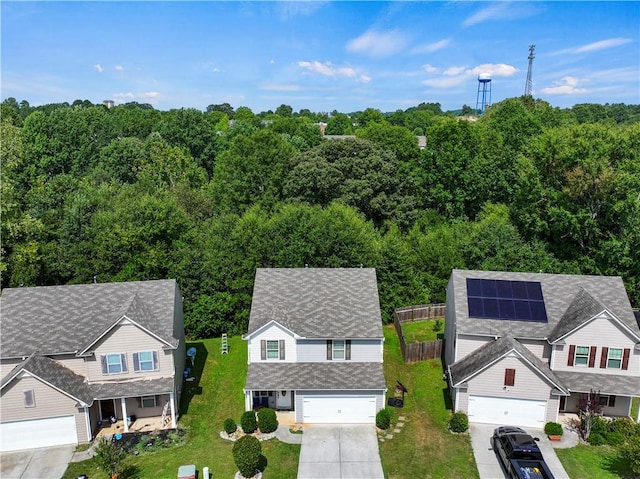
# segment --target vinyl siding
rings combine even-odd
[[[381,352],[382,350],[381,344],[382,340],[351,340],[351,362],[382,362]],[[326,340],[297,340],[297,362],[327,362],[327,351]]]
[[[52,355],[54,356],[47,356],[55,360],[65,367],[77,374],[86,377],[87,373],[87,368],[86,363],[84,358],[73,355]]]
[[[261,340],[285,340],[285,360],[274,359],[268,361],[279,362],[297,362],[296,342],[290,333],[282,327],[276,324],[272,324],[263,330],[257,335],[251,338],[248,345],[249,349],[249,362],[258,362],[262,361],[261,356]]]
[[[534,355],[543,360],[548,365],[551,349],[551,345],[547,341],[541,340],[518,339],[518,341],[529,349]]]
[[[631,398],[623,396],[616,396],[614,407],[605,406],[602,411],[605,416],[613,416],[626,417],[629,413],[631,402]],[[581,394],[577,393],[574,393],[566,399],[565,408],[564,412],[571,413],[578,413]]]
[[[88,358],[87,363],[88,378],[90,382],[101,382],[107,380],[117,380],[146,377],[171,377],[174,372],[172,350],[163,350],[162,348],[165,344],[132,324],[118,325],[104,338],[95,346],[95,358]],[[102,373],[101,356],[109,354],[127,354],[127,373],[107,375]],[[158,364],[159,370],[155,371],[134,372],[133,352],[156,351],[158,355]]]
[[[76,408],[77,401],[47,385],[34,377],[24,375],[13,381],[2,390],[0,409],[2,422],[11,422],[23,420],[48,418],[73,415],[76,423],[76,430],[79,442],[87,442],[87,438],[85,417],[83,408]],[[24,390],[34,390],[35,407],[24,407]]]
[[[558,422],[559,398],[559,396],[551,396],[550,394],[547,404],[545,422]]]
[[[518,356],[512,353],[468,381],[468,395],[475,395],[490,396],[508,398],[520,398],[534,400],[548,400],[551,388],[548,382],[545,381],[542,376],[533,370]],[[504,387],[505,368],[516,369],[515,386],[507,386],[506,390],[502,388]]]
[[[564,338],[565,345],[556,347],[553,368],[559,371],[578,371],[586,373],[621,375],[628,376],[640,376],[640,351],[634,351],[634,340],[614,321],[607,318],[606,313]],[[608,368],[600,368],[600,360],[602,352],[602,347],[631,349],[628,370]],[[569,345],[597,347],[595,362],[593,369],[586,366],[568,366]]]
[[[0,361],[0,377],[3,378],[7,376],[14,368],[14,367],[22,362],[22,359],[9,359],[5,360]]]
[[[457,349],[455,352],[455,362],[460,360],[469,354],[473,352],[488,342],[493,341],[493,337],[475,335],[463,334],[459,334],[457,340]]]
[[[469,395],[467,389],[458,389],[458,403],[454,405],[455,411],[459,411],[468,412],[469,399]]]

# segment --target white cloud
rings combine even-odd
[[[425,64],[423,67],[424,71],[431,74],[440,72],[439,71],[439,69],[429,64]]]
[[[268,83],[260,86],[260,90],[275,91],[300,91],[303,89],[299,85],[287,84]]]
[[[272,59],[272,61],[271,59],[269,63],[271,64],[275,64],[276,63],[275,60]]]
[[[428,53],[432,53],[446,47],[451,43],[451,39],[447,38],[448,39],[443,39],[439,41],[427,44],[420,45],[412,49],[412,53],[417,54]]]
[[[555,81],[553,87],[549,87],[541,89],[541,93],[549,95],[568,95],[588,93],[588,90],[584,88],[578,88],[578,84],[580,83],[580,80],[574,77],[570,76],[565,76],[559,81]]]
[[[458,67],[453,66],[455,67],[450,67],[446,69],[443,73],[444,75],[449,76],[456,76],[461,74],[465,72],[466,67],[462,66]]]
[[[511,76],[517,73],[518,69],[512,65],[502,64],[483,64],[475,67],[464,72],[468,75],[477,75],[483,73],[488,73],[493,76],[502,77],[506,77]]]
[[[119,71],[123,71],[124,69],[125,68],[121,65],[115,65],[115,70]]]
[[[99,64],[95,64],[94,67],[98,72],[98,73],[102,73],[104,70],[104,68]]]
[[[526,2],[515,2],[501,1],[485,7],[469,17],[463,22],[463,26],[472,26],[490,20],[509,20],[528,17],[537,14],[542,8]]]
[[[457,76],[453,77],[445,77],[428,79],[423,81],[422,84],[432,87],[437,88],[448,88],[459,85],[463,83],[467,80],[467,76]]]
[[[145,92],[135,93],[130,92],[122,93],[117,93],[112,96],[117,101],[122,103],[126,102],[135,101],[146,103],[154,104],[158,101],[164,97],[164,95],[158,92],[153,91],[149,92]]]
[[[368,83],[371,81],[371,77],[365,74],[361,74],[363,75],[360,75],[357,81],[361,83]]]
[[[397,53],[403,49],[408,44],[408,38],[403,34],[397,31],[381,32],[371,30],[348,42],[346,48],[349,52],[361,54],[376,58],[388,57]]]
[[[336,77],[343,76],[348,77],[352,77],[356,76],[356,71],[350,67],[336,67],[330,62],[323,63],[316,61],[312,62],[304,61],[299,61],[298,66],[304,69],[327,76]]]
[[[579,46],[561,50],[555,52],[551,55],[570,54],[575,54],[586,53],[612,48],[626,44],[632,42],[632,39],[626,38],[611,38]]]
[[[293,1],[286,1],[276,2],[280,17],[286,20],[298,16],[308,16],[313,14],[327,3],[319,0],[307,2]]]

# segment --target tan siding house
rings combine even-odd
[[[5,289],[0,297],[1,321],[0,365],[2,373],[0,412],[0,451],[16,450],[86,442],[91,440],[102,425],[121,420],[124,433],[136,428],[136,419],[161,415],[165,420],[162,426],[175,428],[182,382],[185,356],[181,293],[174,280]]]

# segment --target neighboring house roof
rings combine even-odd
[[[300,336],[306,338],[383,338],[382,324],[375,268],[275,268],[271,269],[259,268],[256,273],[247,337],[271,321],[275,321]]]
[[[91,405],[94,397],[91,390],[84,377],[79,375],[52,359],[35,353],[28,358],[14,367],[12,371],[2,380],[1,388],[5,388],[8,385],[16,378],[25,372],[30,374],[50,385],[76,400],[87,405]]]
[[[174,389],[174,382],[173,378],[156,378],[154,379],[141,379],[118,382],[108,382],[93,384],[91,387],[94,397],[99,400],[104,399],[120,398],[127,396],[147,396],[159,394],[170,394]]]
[[[452,387],[458,387],[485,369],[509,354],[514,352],[527,362],[534,368],[552,384],[562,392],[568,395],[569,392],[558,377],[556,372],[553,371],[527,348],[512,337],[505,336],[487,343],[449,367],[449,371]]]
[[[638,396],[640,389],[640,377],[616,375],[599,374],[579,372],[556,371],[555,373],[570,391],[587,393],[592,390],[598,391],[602,394],[627,395],[634,397]]]
[[[382,363],[370,363],[345,361],[341,362],[332,362],[284,363],[267,362],[251,363],[246,380],[245,389],[250,390],[367,390],[379,390],[386,389]]]
[[[1,323],[0,353],[3,358],[26,357],[36,350],[43,355],[78,352],[113,326],[115,322],[125,316],[173,346],[177,346],[178,341],[173,337],[175,301],[176,295],[180,294],[175,279],[150,281],[14,288],[4,289],[0,297]]]
[[[455,300],[457,333],[502,336],[508,335],[517,338],[543,339],[580,324],[592,318],[587,316],[599,308],[607,310],[636,335],[640,335],[640,329],[634,315],[621,277],[509,272],[476,271],[470,270],[453,270],[451,277]],[[482,319],[469,317],[466,283],[466,278],[540,282],[543,295],[548,322],[521,321],[498,319]]]

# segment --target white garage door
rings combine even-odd
[[[75,420],[74,415],[52,418],[5,423],[0,423],[0,451],[9,451],[61,445],[72,444],[77,444],[77,438]]]
[[[303,401],[303,421],[306,423],[366,423],[373,424],[375,421],[376,409],[376,401],[375,396],[325,396],[323,397],[305,397]]]
[[[468,412],[469,420],[473,422],[488,423],[543,428],[545,423],[546,401],[542,401],[518,399],[478,396],[469,396],[469,405]]]

